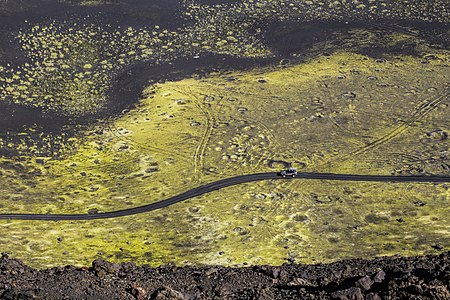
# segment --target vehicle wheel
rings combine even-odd
[[[294,174],[292,175],[293,179],[296,175]]]
[[[287,175],[282,175],[283,178],[287,177],[285,176]]]

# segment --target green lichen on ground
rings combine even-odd
[[[410,21],[414,20],[448,22],[449,7],[445,1],[435,1],[432,6],[428,1],[355,1],[351,0],[333,1],[320,1],[260,0],[248,0],[228,2],[217,4],[206,5],[194,0],[183,0],[187,9],[184,13],[189,17],[193,17],[199,21],[206,23],[213,20],[219,22],[230,19],[231,16],[239,20],[243,16],[249,24],[255,16],[265,20],[270,19],[280,21],[295,21],[328,20],[374,20],[382,18],[389,19],[405,19]]]
[[[448,8],[443,1],[435,1],[431,10],[428,4],[419,1],[409,4],[405,7],[404,3],[376,3],[369,1],[370,7],[357,1],[336,1],[332,2],[304,1],[258,0],[227,4],[205,5],[199,4],[194,1],[185,1],[181,13],[185,19],[186,25],[176,31],[170,31],[157,26],[138,29],[131,27],[124,29],[97,24],[88,18],[75,21],[53,21],[46,24],[32,24],[17,34],[17,40],[30,62],[19,66],[3,66],[0,70],[0,100],[41,108],[45,111],[56,111],[69,116],[82,116],[95,113],[104,108],[108,100],[107,93],[112,83],[111,76],[127,66],[139,62],[151,61],[157,64],[170,62],[176,58],[208,52],[249,57],[264,57],[272,54],[264,42],[264,27],[275,22],[307,22],[316,20],[327,21],[370,20],[395,17],[401,19],[443,22],[448,22]],[[96,4],[97,1],[82,1],[81,4]]]
[[[150,203],[214,180],[240,174],[280,169],[281,165],[268,166],[269,160],[286,160],[301,170],[369,174],[403,174],[418,173],[447,174],[448,133],[448,75],[446,71],[449,57],[447,51],[433,52],[426,64],[420,59],[408,56],[391,56],[381,61],[350,52],[339,52],[304,63],[238,72],[215,73],[201,79],[195,78],[153,85],[145,91],[145,97],[135,109],[116,119],[92,128],[79,142],[74,154],[61,159],[22,163],[24,167],[17,167],[12,161],[2,177],[3,210],[18,212],[32,211],[41,213],[107,211]],[[80,222],[3,221],[1,237],[4,250],[36,266],[63,264],[85,264],[99,256],[119,261],[130,260],[155,265],[171,262],[178,264],[279,264],[290,258],[300,262],[329,261],[351,257],[368,257],[398,253],[408,255],[431,252],[430,244],[440,243],[446,247],[449,235],[447,186],[442,184],[339,183],[316,181],[277,181],[247,184],[215,192],[154,212],[112,220]],[[42,174],[23,179],[21,175],[26,166],[30,174]],[[33,249],[33,258],[27,255]]]
[[[130,27],[123,30],[110,28],[106,26],[83,24],[80,19],[78,24],[72,21],[67,23],[51,22],[49,24],[29,26],[17,35],[17,39],[22,49],[30,62],[17,67],[6,66],[0,69],[0,80],[3,84],[0,88],[1,100],[37,108],[47,112],[54,112],[71,117],[84,116],[97,113],[106,107],[108,99],[108,92],[112,84],[113,76],[126,66],[141,61],[167,59],[168,53],[175,52],[176,47],[166,52],[160,49],[167,49],[167,44],[171,45],[177,34],[156,26],[140,30]]]
[[[205,183],[235,175],[265,171],[277,171],[285,166],[278,161],[290,162],[301,171],[335,172],[363,174],[449,174],[448,72],[449,53],[425,42],[413,31],[392,30],[383,33],[356,28],[342,37],[314,44],[309,49],[313,55],[305,56],[303,50],[269,67],[237,71],[219,71],[174,82],[153,84],[144,91],[143,99],[133,108],[114,118],[99,120],[88,126],[72,127],[57,133],[48,133],[32,126],[0,136],[2,154],[14,149],[15,155],[3,155],[0,160],[0,207],[2,212],[80,213],[116,210],[158,201]],[[164,263],[189,264],[280,264],[289,259],[307,263],[399,253],[409,255],[433,251],[431,244],[449,246],[448,186],[444,184],[409,184],[332,182],[296,180],[245,184],[215,192],[160,210],[140,215],[109,220],[70,222],[2,221],[0,235],[2,250],[37,267],[68,264],[87,265],[97,256],[119,261],[131,260],[156,266]],[[185,1],[182,10],[186,26],[171,31],[157,25],[138,28],[98,24],[90,18],[27,24],[14,37],[29,61],[21,65],[0,65],[0,101],[35,108],[44,112],[72,118],[94,115],[108,107],[110,90],[116,77],[137,63],[170,64],[176,59],[212,53],[251,58],[275,57],[276,53],[265,40],[265,27],[275,22],[293,23],[316,20],[371,20],[396,16],[401,19],[446,22],[448,14],[443,2],[436,0],[432,10],[423,2],[386,4],[370,1],[273,1],[264,0],[202,6],[194,1]],[[390,54],[392,49],[411,50],[412,55],[388,54],[373,58],[364,51],[375,46]]]

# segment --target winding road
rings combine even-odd
[[[250,182],[266,180],[277,180],[282,179],[286,180],[299,179],[333,180],[346,181],[361,181],[384,182],[416,182],[439,183],[450,182],[450,177],[434,176],[398,176],[376,175],[334,174],[336,173],[310,173],[306,172],[298,173],[295,178],[284,178],[275,172],[266,172],[232,177],[220,180],[197,187],[190,190],[161,201],[146,205],[116,211],[91,214],[22,214],[8,213],[0,214],[0,219],[19,220],[42,220],[49,221],[72,220],[88,220],[114,218],[133,215],[148,212],[170,206],[185,200],[227,187]]]

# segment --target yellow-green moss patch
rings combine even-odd
[[[44,158],[21,162],[3,159],[1,182],[2,212],[85,213],[91,210],[108,211],[150,203],[176,194],[207,182],[235,175],[274,170],[267,165],[271,159],[292,162],[299,170],[367,174],[447,174],[448,140],[443,132],[448,132],[448,91],[447,52],[429,52],[438,58],[423,64],[420,59],[409,56],[388,57],[381,61],[350,52],[341,52],[317,58],[305,63],[239,72],[214,73],[200,79],[195,77],[179,81],[153,85],[145,91],[144,99],[135,108],[122,116],[97,125],[83,134],[86,138],[73,141],[74,153],[58,159]],[[38,267],[70,263],[82,265],[99,256],[118,261],[132,260],[153,265],[171,262],[178,264],[280,264],[289,258],[300,262],[329,261],[352,257],[368,257],[397,253],[409,255],[434,251],[429,245],[436,243],[448,246],[449,235],[447,186],[442,184],[324,182],[295,180],[251,183],[214,192],[158,211],[118,219],[83,222],[2,221],[1,243],[3,250]]]

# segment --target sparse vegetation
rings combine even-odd
[[[317,19],[373,19],[400,14],[401,19],[445,21],[445,10],[423,12],[420,2],[402,10],[400,4],[366,7],[366,2],[337,1],[325,6],[316,1],[244,1],[232,4],[203,5],[184,0],[184,27],[171,31],[158,25],[122,28],[89,19],[51,20],[25,24],[14,38],[27,60],[21,65],[7,64],[0,67],[0,101],[75,120],[62,131],[48,132],[36,125],[9,130],[0,136],[0,196],[2,212],[66,213],[108,211],[149,203],[213,180],[235,175],[282,168],[282,161],[292,162],[297,170],[369,174],[448,174],[448,134],[449,52],[427,42],[414,32],[354,26],[331,32],[331,37],[291,52],[289,58],[281,57],[275,46],[266,41],[264,33],[272,22],[290,24]],[[331,261],[352,257],[370,257],[397,253],[408,255],[434,252],[431,243],[449,246],[448,191],[445,185],[422,184],[342,183],[286,181],[253,183],[213,193],[148,214],[103,221],[41,223],[28,221],[0,221],[2,249],[36,267],[67,264],[85,265],[98,256],[117,261],[130,260],[155,266],[163,263],[240,265],[245,264],[281,264],[287,259],[305,263]],[[233,71],[220,69],[204,74],[198,72],[182,80],[148,84],[139,103],[117,116],[106,118],[100,113],[108,110],[115,78],[140,63],[159,65],[174,63],[178,58],[195,59],[207,53],[252,58],[272,58],[272,64]],[[92,116],[94,120],[83,126],[74,125],[77,119]],[[383,49],[371,56],[367,48]]]

